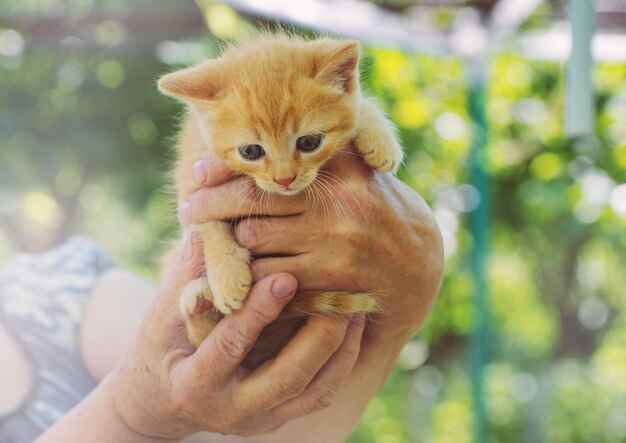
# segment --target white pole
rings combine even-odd
[[[569,62],[567,67],[565,127],[566,133],[570,138],[588,135],[594,135],[594,105],[592,79],[592,70],[593,62],[591,54],[591,42],[595,27],[595,14],[593,6],[593,0],[570,0],[570,15],[572,46]]]

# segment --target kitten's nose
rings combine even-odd
[[[295,180],[296,176],[295,175],[291,177],[279,178],[274,178],[274,181],[279,184],[286,187],[290,184]]]

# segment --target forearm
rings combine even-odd
[[[112,442],[121,443],[157,443],[172,442],[177,440],[167,440],[140,435],[127,426],[117,413],[109,393],[108,377],[106,378],[88,396],[37,439],[35,443],[82,443],[88,441],[94,443],[108,443]]]

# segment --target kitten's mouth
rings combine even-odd
[[[300,192],[302,190],[300,189],[291,189],[289,186],[285,187],[279,191],[282,195],[286,195],[289,196],[294,195]]]
[[[303,190],[304,188],[300,186],[296,188],[289,186],[291,185],[278,187],[269,183],[256,183],[260,188],[270,193],[278,194],[288,196],[292,196],[297,194]]]

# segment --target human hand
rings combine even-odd
[[[255,281],[276,272],[289,272],[299,281],[299,289],[365,292],[380,294],[386,311],[374,319],[366,338],[396,339],[401,344],[426,320],[438,292],[443,266],[442,244],[438,228],[427,206],[418,194],[393,176],[376,174],[364,165],[358,156],[346,151],[330,162],[320,176],[325,183],[315,190],[292,197],[276,195],[262,197],[253,191],[254,184],[247,178],[236,178],[234,173],[207,151],[193,167],[194,180],[205,185],[190,195],[188,203],[181,206],[178,216],[183,224],[245,218],[235,226],[235,236],[240,244],[250,250],[257,259],[251,264]],[[254,217],[261,215],[273,217]]]
[[[317,317],[310,319],[275,359],[250,372],[239,366],[264,328],[275,319],[294,295],[297,284],[293,276],[284,273],[265,276],[254,285],[243,308],[237,312],[223,318],[198,349],[194,350],[185,338],[184,325],[178,313],[178,297],[187,283],[201,274],[202,262],[201,244],[187,240],[182,256],[170,271],[158,291],[157,298],[145,317],[131,351],[123,362],[106,378],[104,382],[117,415],[133,432],[148,437],[177,440],[199,431],[206,431],[247,436],[268,432],[293,419],[327,407],[352,369],[358,355],[364,322],[364,317],[342,318]]]

